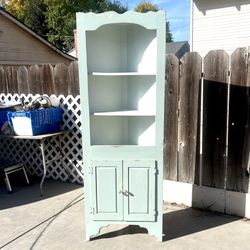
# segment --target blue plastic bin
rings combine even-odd
[[[7,109],[0,109],[0,130],[2,126],[7,120],[8,122],[8,118],[7,113],[11,110]]]
[[[62,118],[62,109],[58,107],[54,108],[52,108],[36,109],[28,111],[23,111],[9,112],[7,113],[8,119],[8,121],[10,125],[14,130],[17,135],[36,135],[56,132],[60,130],[60,125]]]

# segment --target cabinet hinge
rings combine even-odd
[[[90,207],[90,214],[94,215],[95,213],[95,208],[94,207]]]
[[[93,167],[91,165],[89,168],[89,174],[93,175]]]
[[[159,173],[157,166],[155,166],[154,173],[156,175],[160,174]]]
[[[155,209],[154,212],[154,216],[158,216],[158,210]]]

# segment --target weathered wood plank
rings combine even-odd
[[[229,79],[228,75],[229,63],[229,56],[223,51],[211,51],[204,59],[204,79],[203,102],[203,155],[202,164],[203,168],[202,173],[202,181],[203,185],[222,189],[225,187],[226,161],[226,140],[227,118],[227,99],[228,83]]]
[[[166,55],[166,68],[165,72],[166,76],[165,83],[165,115],[164,138],[164,177],[165,179],[177,181],[177,160],[178,126],[178,96],[179,74],[179,61],[177,57],[172,54]]]
[[[29,93],[28,76],[28,71],[26,67],[24,66],[20,66],[17,70],[17,77],[18,89],[18,93],[21,94],[27,94]]]
[[[250,87],[249,81],[250,61],[248,54],[246,49],[242,48],[235,50],[231,57],[231,80],[230,93],[229,116],[229,135],[228,146],[227,185],[227,189],[240,192],[248,192],[249,180],[249,176],[246,172],[246,166],[244,166],[244,154],[248,153],[244,147],[247,143],[249,131],[249,127],[250,109],[249,105],[250,103],[249,99]]]
[[[41,94],[46,94],[51,95],[55,93],[55,84],[54,73],[54,69],[52,65],[47,64],[42,66],[41,65],[40,72],[40,77],[43,93]]]
[[[244,86],[242,87],[250,86],[250,74],[248,71],[248,67],[249,57],[248,52],[246,48],[238,48],[232,53],[231,58],[231,84],[239,86]]]
[[[46,90],[43,91],[43,90],[40,78],[40,70],[38,65],[33,65],[28,69],[29,89],[29,93],[32,94],[39,94],[46,93]]]
[[[17,71],[15,67],[14,66],[10,66],[5,69],[5,77],[7,88],[7,92],[12,94],[17,93],[18,93],[18,89],[17,76]]]
[[[53,94],[58,95],[62,94],[66,96],[67,96],[70,90],[70,87],[68,79],[69,74],[68,73],[68,67],[63,63],[59,64],[57,64],[54,69],[55,81],[55,93]]]
[[[78,67],[78,63],[79,62],[75,61],[68,66],[68,70],[69,78],[68,76],[69,81],[69,85],[70,87],[68,95],[69,94],[76,96],[80,94],[79,83],[79,76]]]
[[[7,89],[5,79],[5,72],[3,67],[0,67],[0,93],[5,93],[5,94],[7,93]]]
[[[193,52],[191,53],[186,53],[182,60],[180,68],[180,84],[179,88],[180,93],[179,97],[180,101],[179,112],[179,130],[178,134],[179,152],[179,181],[192,183],[194,182],[196,165],[197,153],[197,133],[199,126],[198,116],[199,114],[199,98],[201,78],[202,66],[202,59],[198,53]]]
[[[228,65],[229,61],[229,55],[223,50],[215,50],[209,52],[204,59],[204,78],[208,81],[220,82],[224,83],[228,83],[228,78],[229,80],[228,73],[229,69]]]

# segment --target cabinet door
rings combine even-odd
[[[157,168],[156,161],[152,160],[139,161],[133,160],[135,161],[124,161],[124,174],[123,178],[124,188],[123,192],[124,196],[124,221],[155,221],[156,211],[156,202],[155,198],[156,192],[156,180]]]
[[[123,198],[120,190],[122,186],[122,161],[92,161],[91,164],[92,170],[91,181],[92,199],[92,203],[93,207],[92,208],[93,220],[123,220],[123,213],[122,200]]]

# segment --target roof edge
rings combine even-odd
[[[5,10],[0,6],[0,14],[1,14],[11,21],[15,23],[17,25],[22,29],[29,33],[29,34],[33,36],[41,42],[48,46],[49,47],[53,50],[61,55],[66,58],[73,61],[77,60],[78,59],[72,56],[71,56],[59,49],[51,43],[39,35],[23,23],[20,21],[15,17]]]

